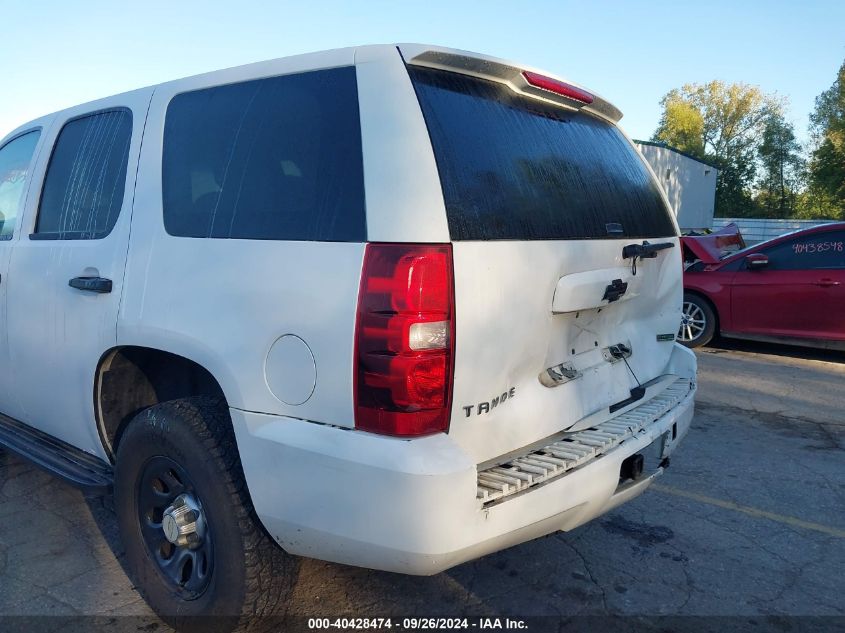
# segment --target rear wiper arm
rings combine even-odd
[[[676,245],[672,242],[666,242],[651,244],[647,241],[643,241],[642,244],[630,244],[623,247],[623,259],[632,259],[632,274],[636,275],[638,259],[656,258],[659,251],[672,248]]]

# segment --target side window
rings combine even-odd
[[[245,82],[185,93],[175,96],[168,107],[165,123],[162,176],[164,225],[169,234],[180,237],[328,241],[365,241],[366,235],[361,138],[355,68],[343,67]]]
[[[832,231],[794,238],[762,252],[769,257],[769,269],[778,270],[845,269],[845,231]]]
[[[40,131],[32,131],[17,137],[9,142],[0,149],[0,241],[11,239],[23,199],[23,195],[32,157],[40,135]]]
[[[33,239],[99,239],[109,234],[117,221],[124,199],[127,167],[132,128],[132,114],[126,110],[115,110],[90,115],[68,122],[60,132],[47,170]]]

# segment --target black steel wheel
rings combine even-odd
[[[118,443],[115,470],[115,507],[126,556],[127,571],[145,600],[160,617],[179,631],[227,632],[268,628],[275,620],[267,616],[283,615],[296,578],[299,560],[286,554],[264,530],[255,514],[244,477],[227,408],[222,399],[202,397],[165,402],[142,411],[128,424]]]
[[[149,554],[172,589],[186,600],[193,600],[200,596],[208,586],[212,575],[214,560],[213,536],[208,527],[199,497],[189,475],[179,464],[166,456],[155,456],[148,460],[141,472],[137,482],[138,517],[141,533]]]

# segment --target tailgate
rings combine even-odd
[[[571,428],[579,421],[593,414],[608,416],[610,406],[630,398],[632,389],[661,375],[668,362],[680,313],[680,265],[676,251],[638,264],[637,276],[632,275],[630,263],[621,259],[621,245],[615,240],[582,242],[470,242],[454,244],[456,299],[456,353],[450,434],[480,463]],[[612,303],[601,298],[616,278],[628,285],[624,295]],[[628,359],[613,358],[609,349],[621,343],[632,352]],[[568,299],[575,293],[582,297],[577,303],[562,304],[561,295]]]

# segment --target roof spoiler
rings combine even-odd
[[[415,45],[400,45],[399,49],[408,64],[450,71],[499,82],[507,85],[515,92],[546,101],[568,108],[587,111],[615,123],[622,119],[622,111],[591,91],[587,91],[576,84],[542,73],[542,78],[548,79],[550,83],[558,83],[575,89],[574,93],[581,92],[592,97],[591,102],[587,103],[580,99],[539,86],[536,81],[529,82],[529,77],[536,76],[542,72],[529,68],[522,68],[500,60],[462,51],[455,51]]]

